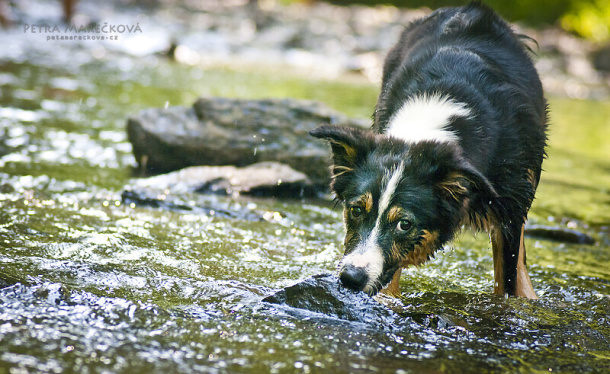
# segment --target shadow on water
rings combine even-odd
[[[135,164],[125,132],[125,119],[142,108],[166,105],[189,105],[197,96],[294,97],[321,100],[350,115],[366,118],[373,107],[377,88],[371,85],[303,80],[289,76],[242,73],[226,69],[204,70],[172,64],[156,56],[137,64],[128,57],[71,64],[31,57],[23,61],[0,61],[0,345],[0,373],[12,368],[48,372],[100,372],[104,371],[207,372],[362,372],[372,370],[387,372],[602,372],[610,366],[610,205],[610,151],[604,141],[609,137],[610,104],[552,98],[553,122],[549,157],[531,217],[531,223],[567,227],[592,235],[596,244],[568,244],[533,238],[526,239],[532,280],[541,300],[506,299],[492,295],[492,258],[487,236],[466,233],[428,265],[404,271],[401,298],[365,299],[364,294],[330,298],[330,307],[304,307],[297,301],[320,300],[319,294],[296,293],[296,305],[277,299],[275,304],[260,301],[304,278],[333,271],[341,252],[341,213],[328,202],[235,198],[186,194],[172,197],[177,206],[154,207],[120,196]],[[574,123],[586,123],[573,134]]]

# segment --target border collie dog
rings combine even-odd
[[[492,10],[478,1],[464,7],[440,9],[406,27],[397,44],[389,53],[384,64],[381,90],[375,110],[372,130],[327,125],[312,131],[310,135],[330,141],[332,151],[332,174],[331,189],[344,206],[345,236],[345,254],[338,265],[339,277],[344,286],[373,295],[382,290],[390,294],[398,294],[401,269],[424,263],[453,238],[463,225],[489,232],[492,244],[496,294],[536,298],[526,267],[523,227],[539,181],[546,146],[547,110],[541,83],[530,57],[530,51],[506,23]]]

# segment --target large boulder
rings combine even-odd
[[[290,99],[276,100],[252,100],[217,98],[203,98],[196,101],[192,107],[172,107],[164,109],[147,109],[128,120],[127,129],[129,139],[133,146],[133,151],[141,171],[145,174],[155,174],[164,173],[195,165],[232,165],[240,167],[265,161],[273,161],[286,164],[308,176],[315,185],[327,183],[329,151],[328,145],[309,136],[309,131],[323,124],[339,124],[364,127],[366,121],[353,120],[316,102]]]

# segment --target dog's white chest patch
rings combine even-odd
[[[422,141],[426,141],[453,142],[458,140],[457,134],[446,127],[452,117],[469,117],[471,112],[464,103],[457,102],[448,97],[437,95],[424,95],[414,97],[405,102],[395,115],[390,119],[386,134],[409,143],[414,143]]]

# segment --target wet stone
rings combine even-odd
[[[280,305],[285,312],[299,318],[304,318],[334,320],[341,322],[349,322],[351,327],[360,327],[394,331],[407,329],[413,326],[412,320],[407,316],[401,315],[377,301],[363,292],[356,292],[343,287],[336,276],[329,274],[320,274],[305,279],[291,286],[285,288],[263,299],[262,302]]]
[[[34,293],[38,298],[45,299],[51,304],[55,304],[58,305],[67,303],[70,298],[70,291],[66,289],[63,285],[56,283],[46,283],[35,289]]]
[[[15,189],[11,184],[7,183],[2,183],[4,184],[0,184],[0,193],[5,194],[11,193],[15,192]]]
[[[1,289],[20,283],[26,283],[21,279],[11,274],[6,273],[2,270],[0,268],[0,289]]]
[[[153,188],[164,190],[170,190],[174,193],[190,193],[194,192],[206,194],[229,195],[229,196],[244,195],[260,197],[293,198],[313,197],[325,191],[326,186],[315,186],[305,174],[295,170],[287,165],[275,162],[263,162],[244,167],[226,166],[197,166],[189,167],[173,172],[142,179],[134,180],[133,185],[138,187]]]
[[[596,242],[595,238],[585,233],[580,232],[580,231],[563,227],[556,227],[541,225],[525,225],[525,235],[528,236],[566,243],[581,244],[595,244]]]
[[[148,188],[125,189],[121,195],[122,203],[126,205],[134,204],[135,206],[155,208],[172,211],[193,213],[224,218],[238,219],[250,221],[264,221],[264,213],[239,205],[223,203],[214,199],[198,199],[197,196],[180,194],[176,195],[158,189]],[[192,200],[188,199],[191,196]]]
[[[309,136],[308,132],[323,124],[339,124],[355,126],[364,126],[363,121],[353,120],[317,102],[290,99],[278,100],[250,100],[219,98],[201,98],[191,108],[175,107],[164,109],[148,109],[129,119],[127,125],[128,137],[141,172],[147,174],[166,173],[190,166],[203,165],[213,166],[230,165],[241,167],[265,161],[271,161],[283,163],[304,174],[316,185],[326,185],[328,178],[328,166],[329,150],[327,145]]]

